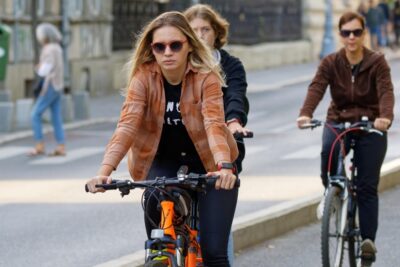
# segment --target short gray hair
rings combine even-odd
[[[37,26],[36,31],[36,37],[39,43],[43,44],[48,43],[57,43],[61,42],[62,38],[62,36],[60,32],[53,24],[47,23],[42,23]]]

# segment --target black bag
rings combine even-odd
[[[32,87],[32,92],[35,99],[39,97],[41,91],[44,83],[45,77],[43,77],[36,75],[34,83]]]

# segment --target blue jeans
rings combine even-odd
[[[34,105],[31,113],[32,125],[34,136],[35,141],[39,142],[43,141],[42,120],[42,116],[46,109],[50,107],[51,113],[51,119],[54,130],[54,135],[56,140],[58,144],[64,144],[65,140],[64,131],[62,123],[61,102],[61,93],[55,90],[51,84],[50,84],[45,94],[38,97]]]

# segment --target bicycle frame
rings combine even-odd
[[[344,162],[346,155],[344,148],[344,138],[349,132],[356,131],[363,131],[369,133],[383,134],[382,132],[372,127],[372,123],[368,121],[368,118],[362,118],[362,122],[357,122],[353,124],[348,123],[344,123],[337,125],[332,125],[317,120],[313,120],[309,123],[302,125],[303,129],[310,128],[312,129],[319,126],[324,125],[333,131],[336,135],[329,154],[328,165],[328,187],[324,197],[325,203],[321,228],[321,245],[322,263],[324,267],[342,267],[344,246],[345,242],[348,244],[350,267],[358,267],[361,262],[361,241],[358,217],[358,208],[356,195],[357,193],[357,170],[354,163],[354,155],[351,159],[352,165],[350,178],[346,175]],[[330,175],[332,159],[336,145],[340,140],[340,149],[337,158],[337,171],[335,175]],[[350,150],[354,151],[356,139],[350,136]],[[335,129],[344,130],[338,133]]]
[[[353,214],[353,210],[355,210],[357,205],[356,198],[356,190],[354,190],[356,175],[356,169],[354,165],[354,156],[350,160],[353,165],[350,169],[351,169],[350,179],[346,176],[345,165],[344,160],[345,162],[345,153],[343,145],[341,145],[341,150],[338,155],[337,175],[327,177],[329,178],[329,187],[336,187],[340,189],[341,208],[340,221],[340,229],[338,229],[338,244],[342,244],[344,242],[349,240],[350,234],[355,235],[357,234],[348,223],[352,218]],[[343,246],[339,246],[335,256],[335,263],[341,263],[341,257],[343,257]],[[355,140],[351,138],[350,145],[350,150],[353,150],[355,145]],[[341,265],[335,265],[336,267]]]
[[[184,226],[188,231],[189,237],[189,244],[187,247],[187,254],[184,258],[184,241],[182,240],[182,236],[177,235],[175,229],[173,222],[175,214],[174,207],[175,205],[173,201],[163,199],[161,202],[161,221],[160,226],[163,231],[163,237],[159,236],[152,237],[153,239],[146,241],[145,245],[146,251],[145,258],[147,262],[153,260],[159,260],[164,261],[166,256],[168,260],[168,266],[175,267],[175,266],[196,267],[198,264],[203,262],[201,255],[200,246],[198,242],[198,233],[197,224],[198,218],[197,203],[197,199],[192,199],[189,219],[189,226],[185,221]],[[167,245],[173,245],[176,249],[169,247]],[[159,249],[154,250],[151,248],[155,246]],[[183,265],[183,257],[184,259],[185,265]],[[161,247],[163,250],[159,251]]]

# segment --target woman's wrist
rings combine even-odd
[[[228,125],[234,122],[239,123],[241,126],[242,124],[240,120],[236,118],[231,118],[233,119],[230,119],[226,121],[226,125]]]

